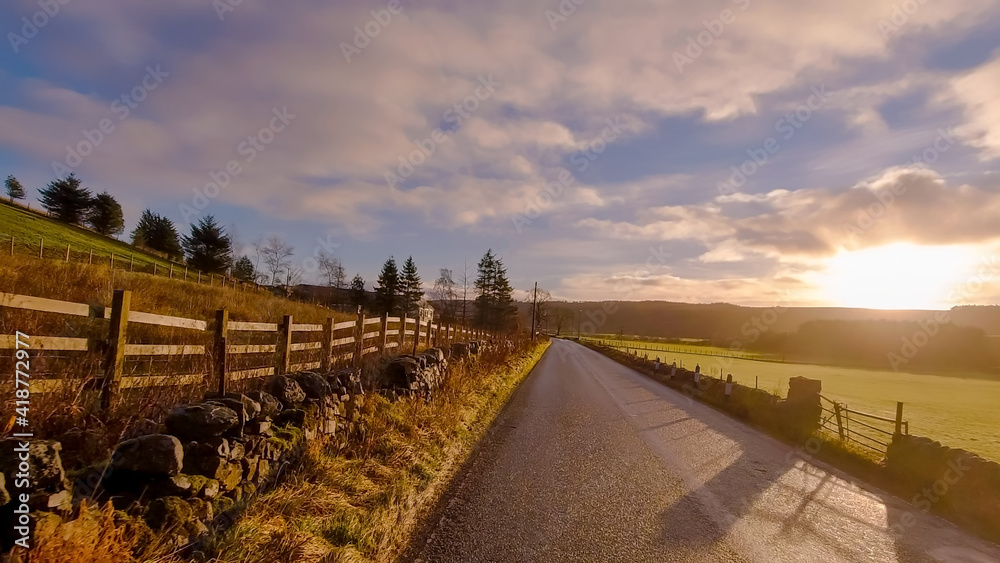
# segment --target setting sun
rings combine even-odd
[[[903,243],[899,243],[855,252],[842,252],[830,260],[819,284],[826,300],[837,306],[890,309],[942,309],[951,307],[953,303],[948,302],[949,293],[962,282],[975,258],[966,247],[942,246],[929,247]]]

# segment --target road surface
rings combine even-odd
[[[1000,547],[975,538],[944,521],[818,462],[806,461],[808,454],[771,438],[577,344],[557,339],[499,418],[493,430],[444,498],[431,526],[404,559],[429,562],[720,562],[1000,562]]]

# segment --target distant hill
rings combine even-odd
[[[918,310],[888,310],[824,307],[746,307],[722,303],[694,304],[657,301],[637,302],[552,302],[547,304],[549,311],[548,328],[555,330],[555,310],[564,309],[572,314],[571,320],[563,323],[563,332],[574,334],[579,330],[584,334],[617,334],[670,339],[699,339],[720,347],[741,346],[747,349],[778,354],[792,361],[845,365],[886,367],[889,353],[902,353],[905,339],[913,340],[915,333],[925,330],[933,336],[905,362],[908,369],[965,371],[995,373],[1000,359],[1000,306],[961,306],[948,311]],[[523,326],[530,326],[530,304],[520,304]],[[937,317],[943,313],[949,326],[936,328]]]
[[[873,320],[918,321],[933,318],[939,311],[919,310],[886,310],[826,307],[790,307],[782,309],[771,307],[747,307],[723,303],[695,304],[660,301],[610,302],[552,302],[547,305],[549,309],[563,308],[573,312],[572,326],[575,331],[582,312],[582,327],[585,332],[618,333],[669,338],[730,339],[743,337],[744,325],[758,318],[773,332],[793,332],[807,322],[821,320],[869,321]],[[1000,334],[1000,307],[958,307],[949,312],[954,323],[982,328],[988,334]],[[522,317],[530,324],[530,304],[520,304]]]

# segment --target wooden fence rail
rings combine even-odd
[[[280,323],[230,320],[228,310],[220,309],[210,321],[139,312],[131,310],[131,291],[115,290],[110,308],[0,292],[0,307],[84,317],[100,322],[108,321],[107,339],[72,338],[59,336],[30,335],[33,350],[103,353],[102,376],[98,382],[102,408],[109,408],[119,397],[122,389],[140,387],[160,387],[208,383],[209,387],[225,394],[233,381],[314,369],[330,370],[340,362],[359,372],[365,356],[383,353],[390,349],[407,350],[406,343],[410,341],[414,354],[421,344],[428,346],[444,346],[462,339],[468,340],[492,337],[491,333],[466,327],[435,324],[432,319],[422,320],[386,316],[366,317],[360,307],[355,320],[338,322],[333,316],[318,324],[295,323],[292,315],[285,315]],[[125,376],[125,365],[129,358],[202,356],[210,359],[205,373]],[[211,335],[209,344],[153,343],[129,343],[129,325],[135,323],[182,329],[187,334],[201,334],[203,343]],[[38,393],[54,392],[80,381],[72,379],[36,379],[31,381],[31,391]],[[235,358],[250,358],[271,355],[267,365],[237,370],[230,369]],[[16,344],[14,336],[0,335],[0,349],[14,349]],[[256,339],[270,342],[235,343],[234,338],[244,340],[255,335]],[[319,356],[317,360],[298,357],[303,353]]]

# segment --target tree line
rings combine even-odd
[[[130,235],[132,246],[157,253],[209,274],[227,275],[240,280],[283,289],[287,296],[301,281],[304,271],[293,264],[294,248],[276,234],[251,243],[252,255],[235,256],[234,241],[228,232],[210,214],[191,225],[189,234],[181,234],[171,220],[146,208]],[[431,293],[436,318],[443,323],[459,323],[496,331],[512,329],[517,325],[517,311],[506,269],[501,259],[489,249],[476,266],[475,278],[470,277],[467,264],[456,281],[453,270],[441,268]],[[322,249],[315,257],[319,272],[328,287],[345,292],[348,303],[374,313],[404,316],[418,314],[425,297],[423,283],[412,256],[407,258],[400,269],[393,256],[385,261],[379,274],[372,295],[366,290],[367,282],[357,273],[348,284],[344,266],[338,258]],[[55,180],[39,191],[39,201],[50,217],[68,224],[87,227],[103,236],[116,237],[126,230],[121,205],[106,191],[94,196],[72,172],[67,177]],[[22,184],[13,176],[8,176],[5,184],[10,202],[27,197]]]
[[[456,280],[453,270],[445,268],[439,270],[439,275],[434,283],[429,304],[433,306],[437,320],[444,324],[460,323],[496,331],[512,330],[518,325],[517,310],[507,272],[502,260],[490,248],[478,263],[475,280],[470,279],[467,266],[463,271],[460,280]],[[351,282],[350,291],[350,303],[375,313],[404,316],[418,313],[424,303],[425,291],[416,265],[411,255],[404,261],[401,269],[392,256],[384,262],[377,279],[373,296],[365,292],[365,281],[357,274]],[[474,296],[470,303],[470,290]]]

